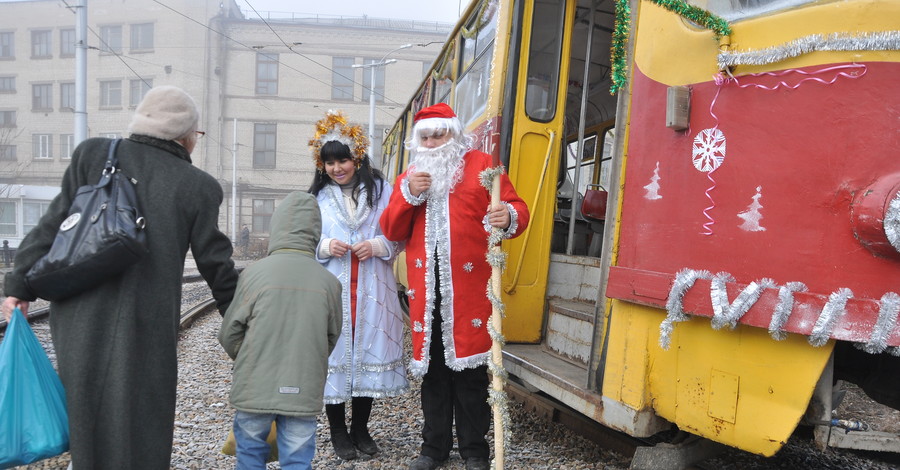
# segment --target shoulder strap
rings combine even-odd
[[[113,173],[118,162],[115,154],[118,144],[122,140],[118,138],[111,141],[108,151],[108,154],[106,162],[104,166],[104,170],[112,170]]]
[[[118,145],[121,140],[117,138],[112,140],[109,147],[106,161],[104,165],[104,168],[99,181],[96,187],[100,188],[106,185],[110,181],[112,176],[117,170],[116,166],[118,162],[117,158],[115,154]]]

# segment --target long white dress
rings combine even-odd
[[[329,358],[328,377],[325,388],[325,404],[346,403],[353,396],[379,398],[398,395],[409,390],[404,361],[403,330],[405,321],[400,307],[392,264],[402,246],[383,237],[379,223],[380,216],[390,197],[392,187],[382,181],[383,191],[372,209],[365,204],[367,196],[363,189],[358,196],[358,211],[349,195],[344,194],[337,184],[328,184],[319,193],[317,198],[322,216],[322,237],[316,253],[318,260],[341,281],[343,288],[343,324],[341,337]],[[357,313],[355,329],[351,322],[351,256],[349,251],[341,258],[322,255],[329,252],[321,244],[335,238],[351,245],[366,240],[377,239],[384,256],[375,256],[358,264],[356,302]]]

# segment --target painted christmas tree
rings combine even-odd
[[[738,216],[745,221],[740,227],[742,230],[753,232],[767,230],[759,224],[763,216],[759,210],[763,207],[758,200],[761,198],[761,186],[756,187],[756,193],[752,198],[753,200],[746,211],[739,213]]]
[[[660,199],[663,197],[657,192],[660,188],[658,181],[660,180],[659,171],[659,162],[657,162],[656,165],[653,176],[652,175],[650,184],[643,187],[648,191],[645,195],[645,199],[652,200]]]

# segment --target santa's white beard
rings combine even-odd
[[[414,151],[413,161],[410,166],[410,172],[423,172],[431,175],[431,186],[427,193],[430,197],[448,194],[462,178],[464,147],[452,141],[440,147],[429,149],[420,147]]]

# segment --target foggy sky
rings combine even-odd
[[[457,21],[460,12],[468,6],[469,0],[287,0],[235,0],[242,10],[252,10],[250,5],[259,12],[266,11],[291,12],[326,15],[367,16],[379,18],[386,18],[434,21],[453,24]]]

